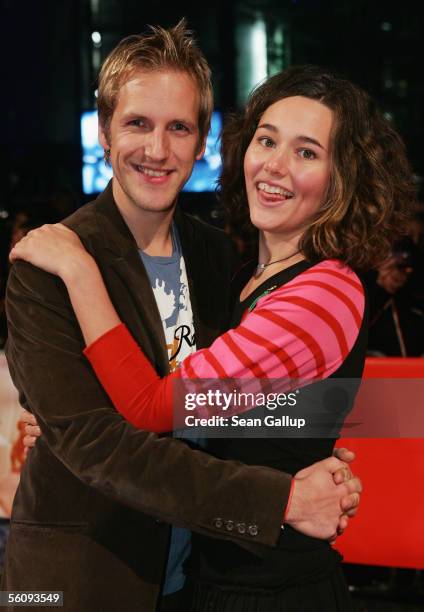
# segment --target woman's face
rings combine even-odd
[[[244,168],[251,222],[260,230],[278,235],[285,241],[300,237],[323,202],[328,188],[331,168],[330,138],[333,122],[333,114],[330,109],[317,101],[300,96],[294,96],[280,100],[268,107],[260,119],[259,124],[245,155]]]

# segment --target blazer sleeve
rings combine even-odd
[[[50,451],[80,480],[119,502],[168,522],[211,536],[247,543],[259,543],[272,546],[276,544],[289,494],[291,477],[274,469],[219,460],[189,447],[178,440],[135,429],[116,412],[82,353],[83,341],[64,286],[58,278],[21,261],[14,264],[10,274],[7,293],[7,311],[9,334],[6,352],[13,381],[37,419]],[[225,530],[226,520],[256,526],[244,533]]]

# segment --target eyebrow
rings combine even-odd
[[[140,114],[135,111],[133,113],[131,109],[123,115],[122,118],[123,123],[129,120],[140,120],[149,123],[153,122],[148,117]],[[185,125],[193,131],[196,131],[198,127],[197,124],[191,122],[191,121],[184,119],[174,118],[169,121],[169,123],[181,123]]]
[[[315,139],[308,136],[302,135],[300,135],[295,137],[295,139],[301,142],[312,144],[316,145],[317,146],[325,151],[326,150],[322,145],[320,142]],[[258,129],[266,129],[274,133],[278,133],[279,130],[274,125],[264,123],[266,124],[262,124],[258,125]]]

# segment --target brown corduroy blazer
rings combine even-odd
[[[274,470],[218,460],[175,439],[135,429],[116,412],[82,354],[83,340],[62,280],[22,261],[12,267],[7,294],[9,337],[6,351],[11,373],[23,403],[36,415],[43,434],[25,463],[14,505],[2,586],[6,590],[58,590],[64,592],[64,610],[71,612],[154,612],[168,554],[170,522],[206,535],[232,540],[246,546],[256,543],[274,546],[278,538],[282,513],[287,500],[290,477]],[[97,261],[111,297],[121,317],[160,374],[167,373],[168,363],[162,325],[151,287],[134,239],[115,205],[110,185],[98,198],[80,209],[64,222],[78,234]],[[232,245],[223,233],[182,214],[175,215],[187,269],[198,347],[207,346],[219,332],[224,320],[231,271]],[[232,527],[240,524],[254,529]]]

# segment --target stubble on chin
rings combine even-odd
[[[174,198],[156,202],[149,200],[145,198],[130,198],[133,210],[144,211],[142,212],[162,214],[170,212],[175,208],[177,197],[175,196]]]

